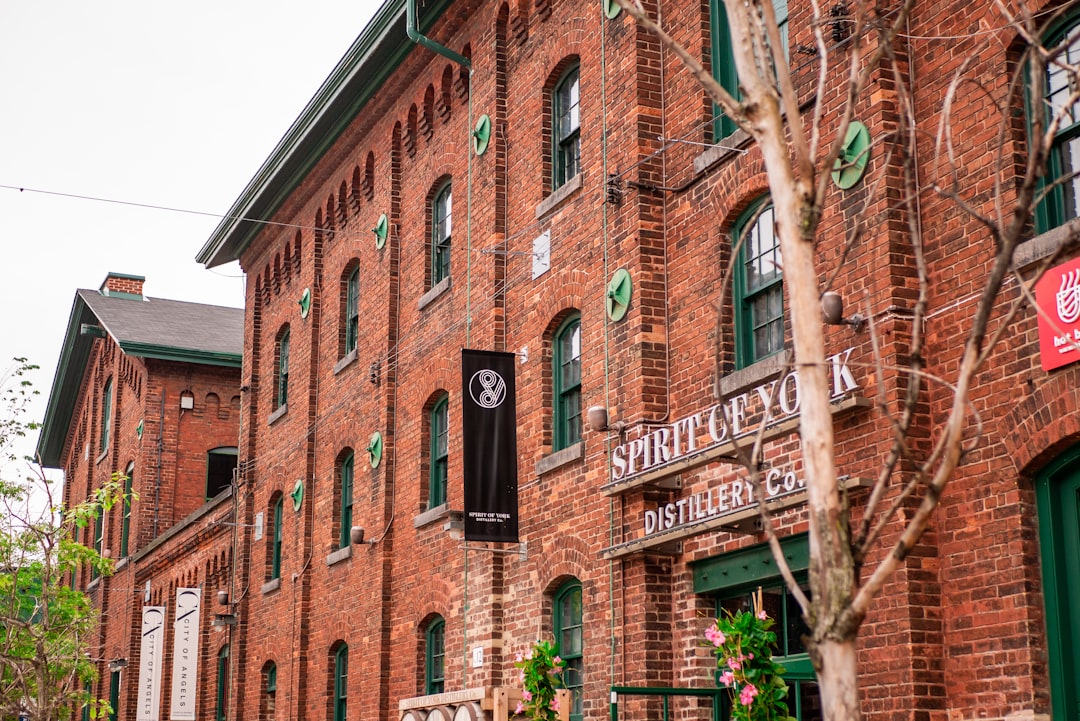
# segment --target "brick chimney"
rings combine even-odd
[[[141,299],[145,277],[121,273],[109,272],[99,291],[102,295],[109,296]]]

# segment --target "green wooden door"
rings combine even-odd
[[[1075,447],[1054,462],[1041,473],[1036,482],[1046,614],[1047,640],[1050,666],[1052,715],[1054,719],[1080,721],[1080,671],[1076,656],[1080,643],[1080,447]]]

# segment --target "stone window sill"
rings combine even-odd
[[[333,367],[333,374],[336,375],[356,361],[358,356],[358,350],[355,348],[339,360]]]
[[[266,582],[261,587],[261,592],[263,595],[271,593],[278,590],[280,587],[281,581],[280,577]]]
[[[326,559],[327,566],[332,566],[347,559],[350,559],[352,555],[352,545],[350,545],[339,549],[329,554]]]
[[[745,153],[745,148],[753,142],[751,137],[745,130],[737,129],[729,135],[721,139],[694,159],[694,173],[701,173],[715,165],[728,161]]]
[[[288,411],[287,403],[281,406],[271,413],[268,419],[268,425],[272,425],[281,418],[286,415]]]
[[[1058,227],[1038,235],[1018,245],[1014,254],[1014,262],[1017,268],[1022,269],[1050,256],[1060,247],[1074,237],[1080,235],[1080,217]]]
[[[547,455],[542,458],[536,463],[535,470],[536,475],[542,475],[561,467],[580,460],[584,455],[584,441],[580,441],[572,445]]]
[[[790,351],[786,349],[750,365],[727,374],[720,378],[720,392],[723,397],[727,397],[745,389],[755,387],[772,378],[779,376],[792,360]]]
[[[126,566],[129,562],[130,558],[129,556],[125,556],[117,561],[114,567],[114,573],[118,572]]]
[[[431,524],[443,519],[449,515],[450,511],[448,501],[418,514],[413,520],[413,524],[414,528],[420,528]]]
[[[95,458],[94,465],[100,464],[103,460],[107,458],[109,454],[109,449],[107,448],[103,451]]]
[[[451,288],[451,277],[447,276],[422,295],[418,302],[418,309],[421,310],[445,293]]]
[[[579,173],[555,190],[538,204],[535,210],[535,218],[540,219],[549,214],[564,202],[581,188],[583,183],[582,178],[582,172]]]

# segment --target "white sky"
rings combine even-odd
[[[220,214],[224,214],[378,7],[378,0],[257,0],[195,0],[181,4],[136,0],[0,0],[0,184]],[[241,307],[244,282],[235,263],[210,272],[193,260],[219,219],[0,188],[0,329],[0,374],[14,356],[24,356],[42,367],[32,379],[41,395],[34,419],[42,418],[76,288],[97,288],[110,271],[146,276],[145,295]],[[20,452],[33,453],[36,436]]]

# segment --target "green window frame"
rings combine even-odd
[[[287,405],[288,397],[289,362],[291,336],[290,330],[287,326],[280,334],[277,344],[277,371],[275,405],[277,409]]]
[[[582,587],[579,579],[570,579],[561,585],[553,597],[553,629],[559,655],[565,662],[561,686],[571,692],[571,706],[569,716],[570,721],[581,721],[583,714],[583,697],[584,677],[583,654],[583,610]]]
[[[339,473],[340,484],[339,489],[340,514],[339,519],[339,548],[345,548],[351,545],[351,535],[353,503],[354,459],[354,454],[349,453],[340,464]]]
[[[118,712],[120,692],[120,682],[121,672],[117,670],[110,672],[109,699],[109,710],[108,717],[109,721],[117,721],[118,717]]]
[[[445,620],[439,616],[429,622],[425,630],[425,694],[430,695],[444,692],[445,688]]]
[[[734,612],[751,608],[750,594],[761,587],[765,609],[775,621],[773,629],[777,636],[777,647],[774,658],[785,667],[785,679],[789,687],[788,706],[793,717],[799,720],[820,718],[821,712],[815,674],[809,657],[800,639],[807,630],[801,618],[801,611],[785,585],[767,542],[692,563],[695,593],[712,595],[716,604],[715,611],[718,615],[726,611]],[[809,594],[806,584],[809,561],[809,542],[806,533],[780,539],[786,561],[803,590]],[[725,697],[721,718],[728,719],[731,713]]]
[[[123,510],[121,531],[120,552],[120,558],[128,557],[129,551],[130,529],[132,510],[132,500],[134,467],[134,463],[130,463],[127,468],[125,474],[123,497]]]
[[[347,721],[347,686],[348,664],[348,648],[347,644],[342,644],[334,654],[333,689],[333,721]]]
[[[756,202],[741,216],[734,229],[733,246],[738,249],[735,255],[737,266],[733,284],[736,337],[736,363],[740,369],[779,352],[784,349],[784,313],[782,260],[773,207],[768,197]]]
[[[94,526],[94,538],[93,545],[95,552],[99,555],[103,555],[104,551],[105,517],[106,512],[102,506],[97,505]],[[91,571],[91,580],[97,579],[100,574],[99,570],[96,565],[93,565]]]
[[[92,713],[91,703],[93,696],[93,689],[92,682],[86,681],[84,685],[85,702],[82,707],[81,717],[82,721],[91,721],[91,711]]]
[[[566,70],[556,84],[552,93],[553,169],[553,189],[558,189],[576,176],[580,170],[580,66],[576,64]]]
[[[113,379],[110,377],[106,382],[103,392],[102,401],[102,416],[100,438],[99,452],[104,453],[109,449],[113,410]]]
[[[1080,216],[1080,176],[1076,175],[1080,172],[1080,103],[1076,103],[1064,117],[1054,137],[1047,161],[1047,170],[1043,183],[1045,196],[1036,211],[1036,231],[1045,232]],[[1047,122],[1063,108],[1062,104],[1070,95],[1069,74],[1053,61],[1044,68],[1044,84],[1036,108],[1045,109]],[[1074,13],[1055,27],[1047,37],[1047,47],[1065,46],[1059,61],[1074,65],[1080,62],[1080,14]]]
[[[432,287],[450,276],[450,263],[452,228],[452,186],[451,182],[445,182],[436,194],[432,204],[431,281]]]
[[[349,276],[346,282],[345,327],[345,342],[344,353],[348,354],[356,350],[358,345],[359,297],[359,267],[355,267]]]
[[[443,395],[435,404],[430,413],[429,425],[431,440],[428,499],[428,508],[432,508],[447,502],[448,458],[448,413],[449,399],[447,395]]]
[[[271,721],[275,718],[276,704],[277,671],[275,662],[271,661],[266,664],[264,675],[264,682],[265,686],[264,697],[264,712],[261,721]]]
[[[226,643],[218,654],[217,663],[217,684],[215,710],[215,717],[216,721],[226,721],[227,717],[228,692],[229,676],[229,647]]]
[[[574,314],[566,319],[559,327],[555,335],[553,347],[554,409],[553,450],[562,450],[580,441],[582,436],[581,387],[581,323],[579,314]]]
[[[270,580],[279,579],[281,571],[281,563],[283,528],[283,518],[284,496],[279,494],[273,504],[272,508],[273,530],[271,552],[270,575]]]
[[[710,0],[710,17],[711,59],[713,76],[736,100],[740,99],[739,86],[731,39],[731,30],[723,0]],[[728,136],[738,128],[735,122],[723,112],[719,105],[714,105],[714,124],[713,131],[714,139],[719,140]],[[788,13],[787,0],[773,0],[773,5],[786,58],[789,52],[788,33]]]

